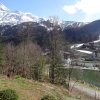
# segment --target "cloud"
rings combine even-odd
[[[71,5],[73,6],[64,6],[63,9],[65,11],[69,14],[75,14],[76,13],[76,9],[75,6]]]
[[[100,0],[79,0],[79,1],[72,5],[65,5],[63,8],[64,11],[69,14],[75,14],[79,11],[80,11],[86,15],[84,20],[87,20],[96,14],[96,15],[99,14],[100,14]]]

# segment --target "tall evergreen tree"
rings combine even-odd
[[[62,59],[61,52],[63,48],[63,40],[65,39],[62,38],[61,29],[60,29],[56,27],[48,34],[50,35],[49,38],[49,43],[50,57],[50,74],[49,72],[50,81],[53,83],[61,83],[62,84],[64,80],[64,75],[65,77],[63,70],[64,72],[63,68],[63,64]]]

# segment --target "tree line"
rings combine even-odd
[[[19,75],[23,77],[40,81],[45,81],[45,77],[47,77],[46,73],[44,72],[48,69],[49,69],[49,73],[48,78],[49,81],[54,84],[54,83],[61,84],[65,84],[66,74],[64,69],[61,51],[62,51],[66,48],[64,48],[65,44],[64,37],[62,32],[60,28],[55,26],[52,30],[48,31],[48,36],[45,41],[44,46],[46,43],[45,49],[48,49],[49,51],[50,52],[46,55],[44,55],[45,51],[44,48],[42,48],[35,42],[30,39],[31,38],[28,32],[26,30],[27,34],[26,34],[27,36],[25,40],[16,45],[13,41],[8,43],[4,43],[0,48],[0,57],[3,59],[0,59],[1,63],[1,73],[8,76],[9,77],[11,77],[15,75]],[[49,65],[48,68],[45,66]]]

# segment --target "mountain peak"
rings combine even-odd
[[[1,3],[0,4],[0,11],[8,11],[9,10],[6,6]]]

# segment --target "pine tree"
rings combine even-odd
[[[65,78],[65,74],[63,68],[63,64],[61,54],[61,52],[63,48],[63,41],[64,39],[62,37],[61,30],[55,27],[49,34],[50,35],[49,38],[49,43],[50,57],[50,69],[49,73],[50,71],[49,75],[51,83],[58,83],[62,84],[63,83],[65,79],[63,78]]]

